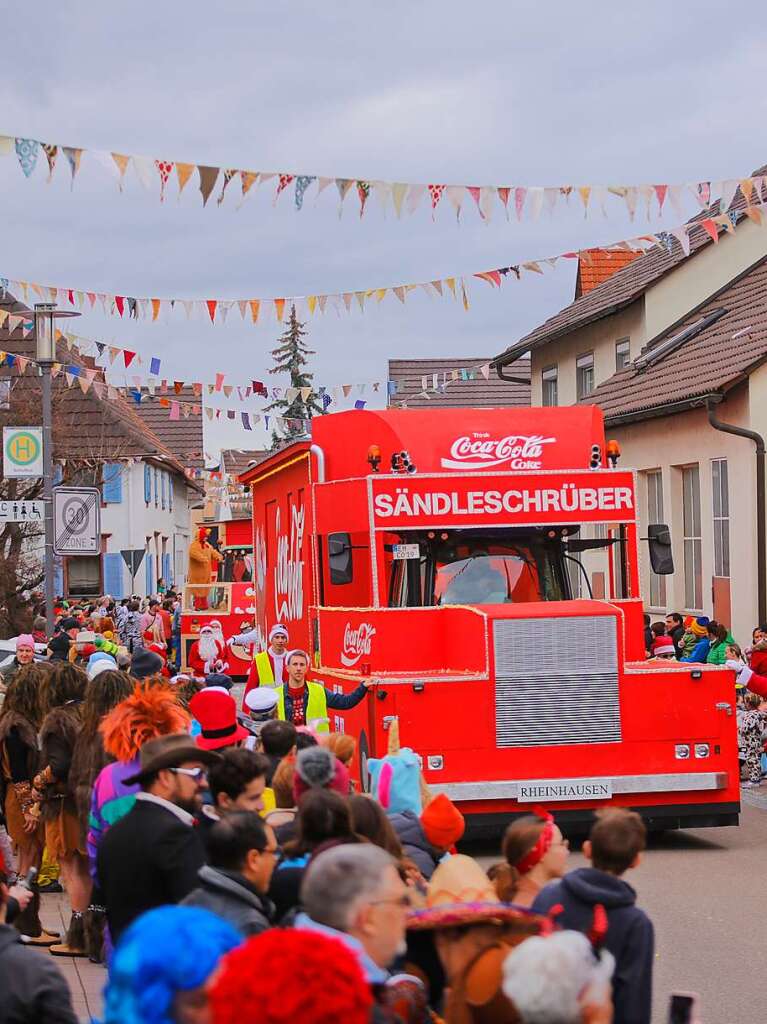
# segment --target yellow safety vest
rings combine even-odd
[[[312,720],[327,718],[327,701],[324,686],[307,681],[308,699],[306,711],[306,720],[308,725]],[[279,719],[285,720],[285,684],[278,688],[278,700],[277,707]],[[315,726],[317,732],[327,733],[330,731],[327,721],[323,721]]]
[[[267,651],[256,653],[253,659],[255,663],[260,685],[275,686],[275,681],[274,674],[270,658]]]

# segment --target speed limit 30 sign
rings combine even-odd
[[[100,506],[101,496],[98,488],[84,488],[56,487],[53,492],[54,532],[54,553],[61,555],[98,555],[101,550],[100,519]]]

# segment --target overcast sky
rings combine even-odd
[[[0,79],[0,133],[72,145],[224,166],[383,180],[491,184],[641,183],[742,177],[767,160],[764,60],[767,28],[757,24],[748,5],[733,11],[709,0],[645,0],[639,4],[401,2],[254,4],[253,0],[206,5],[138,0],[126,6],[40,1],[7,9]],[[262,186],[239,211],[233,197],[202,210],[195,178],[177,203],[174,183],[164,205],[131,174],[122,195],[101,168],[85,163],[71,193],[62,156],[52,187],[40,171],[27,183],[13,157],[0,161],[1,276],[131,295],[221,298],[336,292],[455,275],[627,237],[647,228],[611,207],[609,220],[574,209],[519,222],[498,216],[487,226],[467,207],[458,226],[445,199],[434,222],[425,201],[415,216],[383,217],[373,196],[362,222],[352,194],[339,221],[335,194],[310,195],[298,214],[288,193],[273,207],[274,182]],[[510,282],[499,292],[475,281],[471,309],[416,293],[404,308],[391,297],[362,315],[315,317],[309,325],[316,383],[330,385],[385,379],[388,357],[461,356],[471,363],[496,354],[572,298],[574,267]],[[77,332],[163,359],[163,376],[208,380],[221,370],[233,384],[265,377],[277,327],[243,325],[235,309],[222,328],[176,316],[170,323],[138,324],[89,313],[77,321]],[[263,435],[206,421],[206,446],[257,447]]]

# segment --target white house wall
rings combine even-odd
[[[173,493],[173,509],[169,510],[166,496],[166,508],[162,509],[160,501],[155,507],[154,494],[149,504],[145,502],[144,481],[144,463],[138,462],[131,465],[122,464],[122,498],[120,502],[101,505],[102,535],[108,535],[105,541],[104,554],[118,553],[125,549],[147,549],[147,538],[149,538],[149,551],[154,554],[161,549],[161,539],[166,538],[166,552],[170,553],[175,585],[183,585],[186,568],[186,557],[190,539],[190,509],[200,497],[188,487],[186,480],[177,475],[170,476]],[[146,554],[136,576],[136,593],[147,593]],[[129,592],[130,576],[126,567],[123,574],[124,594]],[[154,574],[155,579],[163,573],[155,561]]]
[[[647,536],[647,486],[644,471],[661,469],[663,485],[664,517],[671,528],[676,573],[666,578],[666,607],[649,607],[649,556],[646,542],[640,541],[640,586],[647,609],[654,618],[663,616],[667,610],[713,615],[712,584],[714,571],[713,504],[711,459],[726,458],[728,463],[730,572],[731,629],[736,638],[745,646],[756,623],[757,603],[755,488],[755,447],[751,441],[715,430],[709,425],[706,410],[702,408],[608,430],[618,440],[622,448],[621,467],[639,469],[638,496],[642,538]],[[681,467],[695,463],[699,464],[701,513],[703,608],[685,608]],[[745,385],[718,407],[717,414],[722,421],[750,427],[750,406],[753,399]],[[765,391],[762,408],[767,404],[767,374],[760,374],[760,387]]]

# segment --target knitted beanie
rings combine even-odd
[[[425,808],[420,817],[421,826],[429,843],[437,849],[450,849],[462,836],[465,829],[465,821],[463,816],[452,801],[445,794],[438,794]]]
[[[300,751],[296,760],[296,772],[294,782],[294,795],[297,801],[303,793],[312,788],[325,788],[334,790],[344,797],[349,796],[349,773],[343,764],[326,748],[319,746],[311,746]]]
[[[710,623],[710,619],[705,616],[700,616],[693,621],[690,626],[690,631],[700,638],[707,636],[708,632],[708,627]]]

